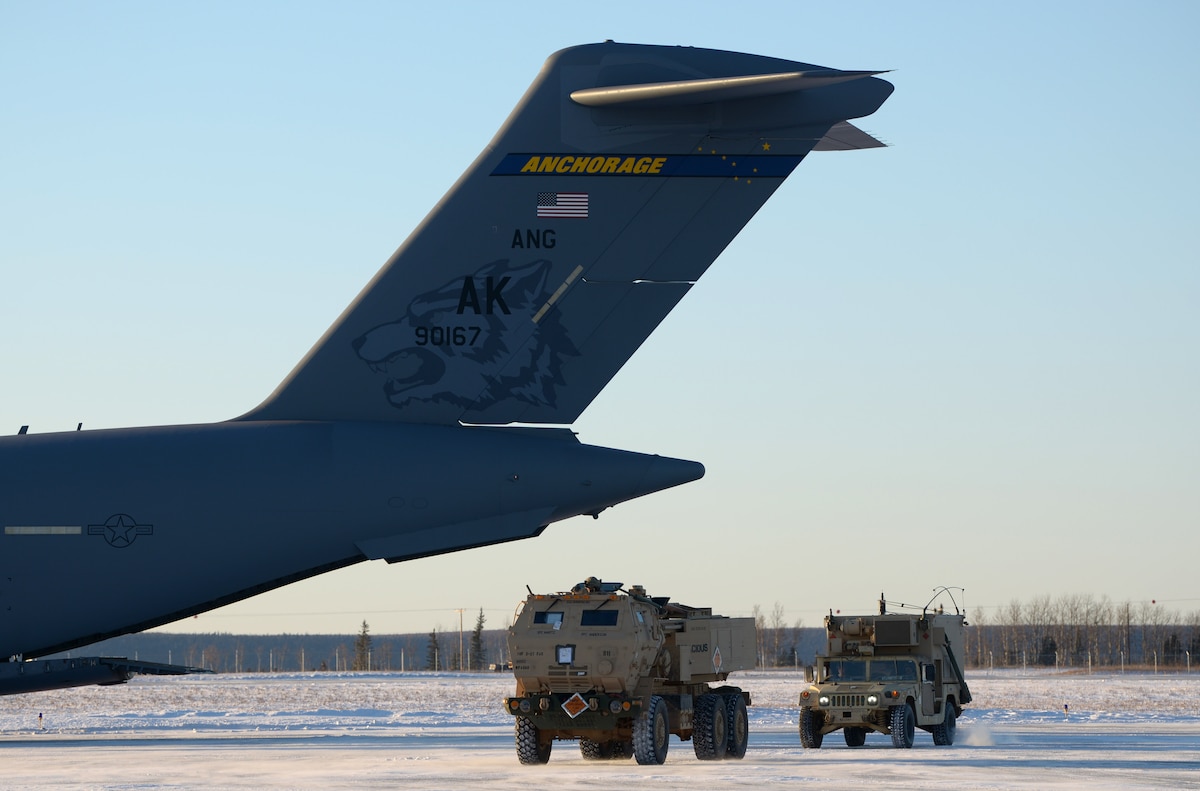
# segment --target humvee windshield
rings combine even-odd
[[[917,667],[912,660],[902,659],[876,659],[866,660],[856,659],[854,660],[829,660],[826,664],[825,680],[835,683],[872,681],[877,682],[900,681],[917,681]]]

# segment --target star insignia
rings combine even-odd
[[[122,513],[112,515],[102,524],[88,524],[88,535],[102,535],[108,544],[116,548],[124,548],[129,546],[141,535],[153,535],[153,525],[145,524],[140,524],[130,515]]]

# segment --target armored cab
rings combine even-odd
[[[832,612],[825,618],[826,646],[806,672],[808,685],[800,694],[800,741],[805,748],[820,748],[825,734],[842,729],[847,746],[861,746],[870,731],[888,735],[896,748],[912,747],[915,729],[931,732],[935,745],[953,745],[960,708],[972,699],[963,673],[965,616],[941,611],[906,614],[889,614],[881,596],[879,615],[835,616]]]
[[[756,657],[756,633],[753,619],[713,615],[710,608],[690,607],[646,594],[645,588],[591,578],[564,593],[530,594],[520,608],[507,638],[516,684],[515,696],[505,699],[505,710],[516,718],[516,751],[522,764],[547,763],[554,740],[578,739],[583,757],[590,759],[635,757],[639,764],[661,764],[665,759],[671,733],[692,742],[698,759],[743,758],[748,741],[747,710],[751,696],[737,687],[722,684],[731,672],[753,668]]]

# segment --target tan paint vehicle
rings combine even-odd
[[[515,717],[516,752],[522,764],[546,764],[555,740],[578,739],[584,759],[635,758],[639,764],[662,764],[666,758],[670,733],[691,741],[698,759],[743,758],[748,742],[748,693],[734,686],[709,686],[726,680],[730,672],[754,668],[757,637],[753,619],[715,616],[709,608],[694,608],[647,595],[641,586],[624,587],[591,577],[565,593],[542,595],[530,593],[509,630],[508,643],[516,685],[515,696],[505,699],[505,710]]]
[[[887,614],[885,601],[881,598],[879,616],[826,616],[827,643],[824,650],[806,671],[809,686],[801,693],[799,732],[803,748],[820,748],[825,734],[842,729],[847,746],[862,746],[869,732],[889,735],[896,748],[912,747],[916,727],[932,734],[935,745],[953,745],[960,708],[972,700],[962,670],[965,618],[962,614],[935,613]]]

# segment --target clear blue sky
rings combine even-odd
[[[540,539],[396,565],[363,564],[173,626],[202,631],[353,632],[365,617],[375,633],[458,627],[458,607],[501,627],[528,585],[557,591],[592,573],[735,615],[780,603],[789,619],[815,626],[828,608],[869,611],[882,588],[894,600],[925,602],[936,585],[963,585],[970,609],[1071,592],[1200,611],[1200,271],[1198,206],[1200,115],[1197,3],[854,3],[429,3],[416,12],[399,3],[2,3],[0,17],[0,430],[16,432],[218,421],[252,408],[281,380],[479,152],[554,49],[606,39],[735,49],[847,69],[893,69],[894,96],[861,126],[892,145],[882,150],[811,155],[575,426],[584,442],[702,460],[709,471],[703,481],[549,528]]]

